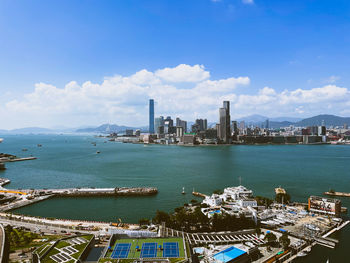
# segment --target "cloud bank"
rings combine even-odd
[[[143,69],[129,76],[116,75],[111,77],[105,77],[101,83],[93,83],[89,81],[80,84],[75,81],[71,81],[61,88],[45,83],[37,83],[31,93],[25,94],[20,98],[9,101],[0,107],[0,114],[4,117],[2,128],[15,128],[29,126],[36,126],[51,127],[61,125],[73,127],[84,125],[98,125],[106,122],[129,125],[147,125],[148,117],[148,99],[152,98],[156,101],[155,109],[156,115],[171,115],[174,119],[178,116],[189,121],[199,118],[206,118],[210,121],[218,121],[218,109],[222,104],[223,99],[231,101],[231,114],[233,119],[252,114],[263,114],[271,117],[286,116],[309,116],[315,114],[330,112],[342,115],[350,115],[350,91],[346,88],[331,84],[306,90],[301,89],[277,91],[269,87],[264,87],[257,91],[250,90],[250,79],[246,76],[239,76],[220,79],[212,79],[209,71],[202,65],[190,65],[182,64],[175,67],[168,67],[156,70],[154,72]]]

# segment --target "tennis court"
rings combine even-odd
[[[157,243],[143,243],[142,245],[141,254],[141,258],[153,258],[157,257]]]
[[[171,257],[178,258],[179,256],[179,246],[178,242],[164,242],[163,245],[163,257]]]
[[[115,247],[111,256],[111,258],[128,258],[129,250],[130,252],[131,243],[117,243]]]

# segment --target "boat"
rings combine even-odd
[[[185,188],[183,186],[182,194],[185,194]]]
[[[3,138],[0,138],[0,144],[3,140]]]
[[[42,147],[42,145],[40,144],[36,145],[39,147]]]
[[[22,151],[28,151],[28,149],[27,148],[23,148]]]
[[[303,257],[307,256],[307,253],[303,252],[305,251],[300,251],[297,255],[297,257]]]
[[[306,253],[310,253],[311,251],[311,247],[312,246],[308,247],[304,250]]]
[[[96,151],[96,154],[99,154],[100,152],[101,151]]]

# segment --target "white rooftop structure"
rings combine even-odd
[[[249,198],[253,196],[253,191],[248,189],[245,187],[241,185],[240,186],[234,187],[229,187],[224,189],[224,194],[225,194],[230,197],[234,200],[238,200],[244,198]]]

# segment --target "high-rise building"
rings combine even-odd
[[[207,119],[196,119],[195,124],[197,124],[199,127],[199,129],[197,130],[201,131],[205,131],[207,128]]]
[[[157,118],[155,118],[155,126],[154,128],[156,133],[159,133],[159,128],[160,126],[164,126],[164,118],[165,117],[161,116]]]
[[[154,101],[155,100],[151,99],[149,101],[149,132],[150,134],[154,134],[155,131],[154,126]]]
[[[231,141],[231,136],[230,117],[230,102],[228,101],[224,101],[223,104],[223,108],[220,108],[219,110],[220,122],[220,130],[219,139],[220,139],[225,143],[230,143]]]
[[[187,132],[187,121],[181,120],[178,116],[176,119],[176,127],[181,127],[183,128],[183,132]]]
[[[239,128],[242,130],[246,129],[245,128],[245,121],[241,121],[239,124]]]
[[[173,130],[174,125],[173,127],[173,121],[170,116],[166,116],[168,117],[164,120],[164,133],[167,134],[172,133],[176,133],[176,128],[174,129]],[[172,131],[174,131],[175,129],[175,132]]]
[[[232,121],[232,131],[234,135],[238,135],[238,125],[237,121]]]
[[[269,119],[266,119],[265,123],[265,127],[268,131],[269,127],[270,129],[269,124]]]

